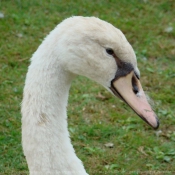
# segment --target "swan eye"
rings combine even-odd
[[[109,48],[107,48],[106,51],[109,55],[113,55],[114,53],[113,49]]]

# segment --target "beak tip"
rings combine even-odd
[[[155,130],[159,128],[159,123],[160,125],[158,117],[154,114],[154,116],[153,114],[151,119],[153,120],[147,120],[146,118],[141,115],[139,115],[144,121],[154,129],[155,129]]]
[[[159,120],[155,115],[156,121],[156,123],[157,125],[153,127],[155,130],[159,128],[159,124],[160,124]]]

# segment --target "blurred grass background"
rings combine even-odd
[[[47,34],[60,22],[65,18],[76,15],[87,16],[95,16],[107,21],[122,30],[133,47],[136,53],[141,74],[141,81],[144,88],[154,101],[154,108],[160,119],[161,124],[158,131],[153,130],[137,117],[133,111],[126,105],[118,99],[115,98],[100,86],[84,77],[78,77],[73,83],[70,94],[68,110],[69,122],[69,129],[73,145],[79,158],[83,161],[87,172],[92,175],[109,174],[109,175],[120,174],[143,175],[149,174],[170,175],[175,174],[175,84],[175,0],[156,0],[152,1],[148,0],[95,0],[97,1],[79,0],[56,0],[40,0],[36,1],[32,0],[0,0],[0,174],[19,175],[28,174],[27,165],[22,151],[21,142],[21,121],[20,106],[25,77],[30,57],[37,48]],[[107,143],[112,143],[114,148],[109,148],[104,145]]]

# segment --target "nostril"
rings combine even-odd
[[[135,85],[133,85],[133,91],[136,95],[139,91],[139,90],[137,86]]]
[[[138,81],[134,75],[132,78],[132,83],[133,91],[135,94],[139,93],[139,89],[137,85],[137,81]]]

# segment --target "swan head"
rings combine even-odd
[[[137,62],[135,54],[131,46],[125,37],[123,33],[112,25],[106,22],[94,17],[73,17],[67,19],[61,23],[58,27],[61,33],[60,41],[61,53],[64,58],[62,61],[66,70],[74,74],[82,75],[87,77],[97,82],[103,86],[116,96],[117,96],[125,102],[145,121],[154,128],[158,128],[159,124],[158,120],[154,112],[148,102],[140,82],[140,74],[139,70],[137,66]]]

